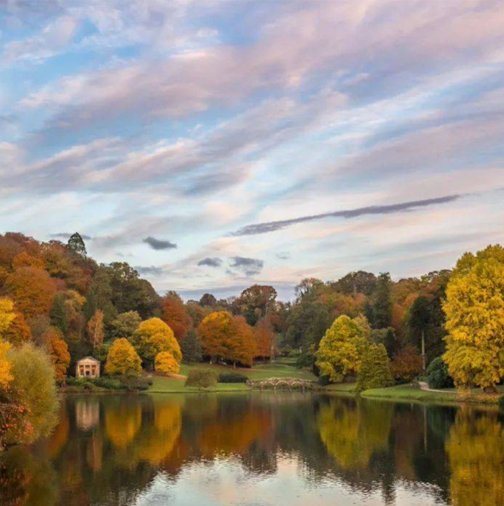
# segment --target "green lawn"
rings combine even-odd
[[[311,372],[299,369],[287,364],[264,364],[256,365],[252,368],[238,368],[234,369],[228,366],[211,364],[182,364],[180,374],[186,377],[191,369],[209,369],[215,371],[217,374],[229,372],[237,372],[245,375],[251,380],[259,380],[271,378],[288,377],[309,380],[317,379]],[[174,379],[157,376],[153,378],[153,384],[149,389],[149,393],[185,393],[198,392],[202,390],[195,387],[184,387],[185,379]],[[251,389],[247,385],[243,384],[218,383],[216,387],[203,390],[210,392],[225,392],[246,391]]]

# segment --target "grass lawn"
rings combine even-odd
[[[263,379],[285,377],[312,380],[317,379],[311,372],[298,369],[288,364],[262,364],[256,365],[252,368],[238,368],[234,369],[228,366],[204,363],[206,364],[182,364],[180,374],[186,377],[190,370],[197,369],[214,370],[217,374],[229,372],[237,372],[245,375],[251,380],[259,380]],[[153,384],[149,389],[148,393],[174,393],[209,392],[241,392],[251,390],[248,386],[244,384],[219,383],[213,388],[202,390],[195,387],[184,387],[185,379],[174,379],[157,376],[153,378]]]

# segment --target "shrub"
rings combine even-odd
[[[120,377],[121,388],[130,391],[144,391],[148,390],[149,386],[149,379],[142,377]]]
[[[155,371],[158,373],[164,374],[166,375],[172,373],[178,374],[180,371],[180,365],[174,357],[170,352],[161,352],[156,355],[155,362]]]
[[[423,365],[422,358],[415,347],[408,345],[398,352],[394,357],[391,363],[391,372],[396,381],[408,383],[410,382],[421,373]]]
[[[201,388],[207,388],[215,386],[217,383],[217,375],[214,371],[199,369],[195,369],[190,371],[185,384],[187,386],[193,386]]]
[[[447,388],[451,388],[454,386],[453,379],[450,377],[447,364],[443,361],[441,357],[435,357],[429,365],[427,369],[427,381],[430,388],[438,389]]]
[[[120,381],[113,378],[101,377],[94,380],[93,381],[94,385],[103,388],[110,390],[117,390],[121,389],[122,386]]]
[[[296,361],[296,367],[299,368],[312,368],[315,364],[316,357],[315,357],[314,353],[310,352],[308,352],[299,356]]]
[[[221,373],[218,377],[218,382],[221,383],[246,383],[248,380],[247,376],[244,375],[240,373]]]
[[[360,371],[358,375],[357,388],[358,392],[374,388],[382,388],[390,386],[394,383],[390,369],[389,359],[384,344],[371,344],[364,354]]]

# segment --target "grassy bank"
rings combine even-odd
[[[279,363],[277,364],[260,364],[250,368],[233,368],[228,366],[212,364],[182,364],[180,374],[183,376],[187,376],[191,370],[203,369],[204,370],[213,370],[216,374],[227,373],[239,373],[244,375],[251,380],[259,380],[271,378],[294,378],[308,380],[314,380],[317,378],[310,372],[305,370],[299,369],[288,363]],[[219,383],[214,387],[202,390],[195,387],[185,387],[185,378],[168,378],[160,376],[153,377],[153,383],[147,392],[152,394],[159,393],[191,393],[204,391],[207,392],[242,392],[252,390],[246,384],[240,383]]]

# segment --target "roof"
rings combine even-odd
[[[80,362],[86,360],[91,360],[91,361],[99,363],[99,360],[95,359],[96,358],[89,356],[85,356],[87,357],[84,357],[77,361],[78,362]]]

